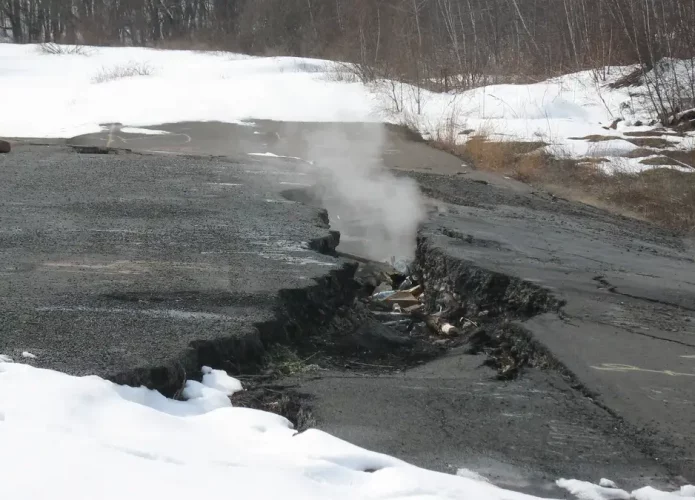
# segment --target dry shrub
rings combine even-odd
[[[529,181],[518,176],[516,178],[547,189],[566,198],[596,206],[622,215],[634,217],[649,221],[667,229],[683,233],[692,233],[695,229],[695,173],[684,172],[671,168],[656,168],[637,173],[626,170],[614,170],[610,174],[600,168],[599,164],[573,159],[559,159],[548,155],[544,164],[536,176]]]
[[[90,48],[82,45],[63,45],[51,42],[39,45],[38,50],[40,53],[48,55],[80,55],[87,56],[91,55],[92,51]]]
[[[464,159],[472,162],[475,167],[496,172],[544,189],[569,199],[589,204],[618,213],[650,221],[662,227],[679,232],[690,233],[695,232],[695,171],[691,173],[671,168],[656,168],[637,173],[619,169],[610,174],[600,168],[601,158],[579,160],[570,158],[559,158],[539,149],[545,144],[532,142],[493,142],[482,136],[472,136],[466,144],[455,148],[457,154]],[[680,160],[695,160],[695,151],[679,152]]]
[[[452,111],[439,127],[434,131],[432,139],[433,144],[440,149],[456,153],[457,145],[458,132],[461,128],[458,122],[456,112]]]
[[[610,177],[610,181],[604,187],[602,195],[605,200],[619,207],[625,207],[647,219],[669,229],[690,233],[695,232],[695,174],[670,168],[655,168],[638,174],[623,172],[617,172]]]
[[[477,167],[510,175],[514,174],[520,169],[527,174],[532,170],[537,170],[545,160],[545,155],[537,150],[547,145],[539,141],[511,141],[499,142],[491,141],[484,135],[473,135],[466,143],[455,147],[459,155]]]
[[[456,155],[479,169],[492,171],[547,190],[563,197],[599,207],[623,215],[647,220],[667,229],[687,233],[695,232],[695,151],[663,150],[664,160],[672,161],[683,167],[690,166],[694,169],[692,173],[670,168],[657,168],[638,173],[621,170],[609,174],[601,167],[602,157],[579,159],[553,156],[543,149],[547,144],[542,141],[507,141],[501,142],[490,140],[491,132],[484,127],[468,136],[468,140],[462,144],[458,143],[458,131],[462,128],[453,120],[454,113],[451,118],[432,135],[431,145]],[[652,156],[655,151],[648,150]]]
[[[513,177],[521,181],[531,184],[540,180],[544,176],[549,159],[547,154],[542,152],[535,152],[528,154],[524,154],[517,158],[513,174]]]
[[[154,72],[150,64],[144,63],[131,62],[124,65],[118,65],[111,68],[102,68],[99,73],[92,78],[92,82],[98,84],[125,78],[136,76],[149,76]]]
[[[359,73],[355,65],[347,63],[336,62],[332,62],[327,64],[325,75],[327,81],[346,83],[356,83],[362,81]]]

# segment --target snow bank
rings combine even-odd
[[[423,470],[386,455],[367,451],[315,429],[296,434],[289,421],[280,416],[247,408],[233,408],[227,395],[241,389],[241,384],[221,371],[205,368],[202,383],[188,381],[184,392],[188,401],[173,401],[154,391],[117,385],[96,377],[75,377],[18,363],[0,362],[0,491],[3,498],[35,500],[149,499],[153,498],[184,499],[221,497],[298,500],[317,499],[440,499],[531,500],[535,497],[500,489],[471,472],[450,475]],[[664,500],[695,496],[695,487],[686,487],[672,495],[645,487],[630,495],[617,490],[575,481],[560,484],[584,500],[612,500],[632,497],[638,500]]]
[[[3,118],[0,122],[0,137],[69,137],[101,130],[98,124],[118,122],[134,127],[185,121],[214,121],[235,122],[251,118],[291,121],[374,121],[372,96],[360,84],[332,82],[324,73],[329,70],[325,61],[282,57],[274,58],[256,58],[226,53],[183,51],[168,51],[140,48],[90,48],[85,55],[51,55],[42,53],[37,45],[0,44],[0,91],[11,98],[3,102]],[[145,68],[150,74],[120,77],[99,83],[104,74],[124,74],[128,68]]]
[[[599,485],[584,481],[560,479],[556,482],[558,486],[566,490],[578,500],[685,500],[695,498],[695,487],[690,485],[684,486],[673,492],[665,492],[649,487],[641,488],[630,493],[624,490],[617,488],[614,482],[604,478],[602,478]]]
[[[413,114],[416,104],[412,89],[405,89],[400,94],[409,121],[416,123],[423,133],[432,137],[447,133],[447,129],[453,122],[462,144],[472,135],[482,135],[493,141],[539,141],[547,144],[547,151],[556,155],[576,158],[589,157],[605,159],[604,169],[639,170],[654,168],[640,163],[643,158],[630,158],[625,156],[639,147],[630,141],[636,138],[628,136],[630,132],[650,133],[670,141],[669,149],[692,149],[695,133],[681,137],[660,135],[654,126],[645,125],[654,121],[644,86],[613,89],[607,85],[633,68],[606,68],[606,78],[598,78],[595,72],[587,71],[567,75],[528,85],[511,84],[486,86],[454,95],[427,93],[421,94],[421,114]],[[653,156],[660,156],[656,148],[642,147],[646,150],[653,149]]]
[[[220,372],[206,369],[202,383],[188,382],[186,392],[194,398],[184,402],[170,400],[155,392],[144,389],[118,386],[96,377],[76,377],[19,364],[0,363],[0,491],[3,497],[15,500],[140,499],[162,498],[177,499],[229,497],[238,498],[304,500],[308,499],[415,498],[525,499],[531,497],[502,490],[483,482],[421,470],[391,457],[364,450],[317,430],[297,434],[283,417],[251,409],[232,407],[226,393],[240,389],[239,383]]]

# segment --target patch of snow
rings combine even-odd
[[[623,490],[594,484],[589,482],[572,479],[568,480],[564,479],[560,479],[555,483],[561,488],[565,489],[579,500],[631,500],[631,494]]]
[[[546,148],[551,153],[561,156],[566,155],[576,157],[587,157],[591,158],[610,157],[621,157],[639,148],[637,146],[623,139],[616,138],[608,140],[595,142],[591,142],[573,139],[569,139],[562,144],[551,145]]]
[[[470,479],[483,482],[489,482],[489,480],[480,474],[474,471],[464,468],[460,468],[456,471],[456,475],[460,477],[464,477]]]
[[[280,156],[270,152],[265,152],[267,153],[248,153],[249,156],[270,157],[274,157],[278,158],[282,156]]]
[[[0,354],[0,363],[13,363],[13,359],[10,357],[6,355]]]
[[[233,407],[227,394],[242,388],[240,383],[223,373],[204,367],[202,382],[188,381],[183,392],[185,401],[170,400],[154,390],[116,385],[96,376],[76,377],[23,364],[0,364],[0,464],[3,497],[19,500],[62,500],[99,498],[105,500],[167,498],[171,500],[227,497],[232,490],[235,498],[306,500],[318,499],[350,500],[366,498],[373,500],[440,499],[532,500],[536,497],[501,489],[465,472],[453,475],[424,470],[389,456],[369,451],[313,429],[298,434],[286,418],[257,410]],[[674,500],[692,496],[692,488],[669,494],[646,487],[633,493],[635,500]],[[581,492],[606,492],[604,488],[570,480],[564,485],[583,495],[580,499],[604,500],[630,498],[611,489],[612,496],[587,496]]]
[[[28,351],[24,351],[23,353],[22,351],[22,357],[29,359],[36,359],[37,357],[37,356]]]
[[[264,157],[281,158],[297,160],[303,162],[311,164],[313,164],[313,162],[306,160],[303,159],[299,157],[292,156],[278,155],[271,152],[267,152],[263,153],[248,153],[249,156]]]
[[[170,134],[170,132],[162,130],[151,129],[135,127],[121,127],[119,131],[127,134],[150,135],[166,135]]]
[[[558,486],[566,490],[579,500],[682,500],[685,498],[695,498],[695,486],[691,485],[682,486],[680,489],[672,492],[661,491],[649,486],[638,489],[629,493],[623,489],[618,489],[614,482],[607,479],[601,479],[598,486],[589,482],[577,480],[569,480],[561,479],[556,482]]]
[[[231,377],[221,370],[216,370],[206,366],[203,366],[201,370],[203,374],[202,384],[208,387],[222,392],[226,395],[230,395],[243,390],[243,388],[240,381]]]
[[[695,498],[695,486],[691,485],[686,485],[681,487],[678,491],[670,492],[666,492],[655,489],[651,487],[645,487],[632,492],[632,497],[636,500],[683,500],[684,498],[689,499]]]

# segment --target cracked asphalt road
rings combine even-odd
[[[591,480],[609,476],[625,488],[695,479],[695,274],[693,242],[642,223],[548,196],[519,183],[474,170],[449,155],[431,149],[396,130],[389,130],[380,153],[385,165],[417,180],[436,210],[421,231],[451,256],[538,283],[568,302],[561,315],[541,315],[523,323],[577,378],[585,391],[572,387],[558,373],[527,370],[519,380],[497,383],[478,357],[457,353],[391,378],[330,372],[298,380],[301,390],[314,396],[320,427],[366,447],[396,455],[417,464],[449,472],[463,466],[488,475],[497,483],[530,492],[559,494],[551,484],[559,475]],[[283,160],[249,156],[249,153],[269,153],[307,159],[307,136],[326,124],[288,124],[258,121],[255,126],[206,123],[171,124],[151,128],[170,131],[172,135],[121,134],[111,127],[99,134],[74,139],[72,143],[124,147],[170,155],[194,154],[219,155],[245,166]],[[373,133],[375,125],[336,125],[359,146],[361,137]],[[137,162],[128,170],[135,174]]]
[[[641,222],[611,215],[588,206],[568,202],[539,193],[522,195],[490,185],[472,185],[464,180],[416,173],[416,177],[427,193],[441,200],[443,213],[428,222],[422,232],[452,257],[473,262],[479,266],[519,277],[543,286],[567,302],[561,314],[543,314],[524,322],[523,326],[555,356],[602,405],[628,422],[648,440],[654,457],[691,481],[695,480],[695,309],[695,255],[692,239],[682,238]]]
[[[156,372],[130,376],[122,381],[170,390],[173,364],[189,359],[191,341],[205,342],[236,335],[242,346],[255,330],[254,325],[275,319],[276,296],[281,289],[303,288],[339,265],[339,260],[310,251],[308,243],[330,233],[316,209],[285,200],[283,181],[295,178],[286,163],[271,158],[246,164],[227,160],[131,154],[105,155],[79,154],[64,145],[34,146],[18,144],[11,155],[0,156],[0,310],[0,352],[20,360],[25,350],[38,357],[30,363],[79,375],[94,374],[111,378],[147,367],[165,367],[165,372],[155,380]]]

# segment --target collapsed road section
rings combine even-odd
[[[329,229],[325,212],[284,200],[279,194],[286,171],[256,162],[247,166],[219,159],[138,155],[126,152],[110,155],[76,151],[62,146],[17,145],[12,155],[2,157],[0,252],[0,353],[21,361],[24,351],[36,356],[23,361],[77,375],[97,374],[120,383],[156,388],[166,395],[175,395],[187,379],[199,377],[200,365],[208,364],[237,373],[253,370],[261,363],[268,338],[290,338],[325,321],[324,316],[349,299],[350,287],[345,285],[354,272],[354,265],[331,256],[339,237]]]
[[[316,425],[338,436],[434,469],[456,472],[457,467],[486,471],[500,484],[524,490],[519,478],[593,477],[603,471],[638,487],[638,476],[659,485],[688,476],[687,446],[672,446],[689,417],[665,418],[664,430],[643,436],[638,420],[624,419],[613,403],[609,385],[588,384],[581,366],[597,366],[596,373],[621,374],[610,367],[640,364],[569,356],[552,341],[562,338],[567,350],[585,354],[592,332],[581,324],[594,314],[594,324],[621,328],[642,309],[640,295],[654,311],[683,321],[689,295],[669,292],[656,299],[654,286],[635,291],[616,262],[632,247],[625,236],[637,234],[650,255],[633,257],[635,266],[670,272],[689,263],[679,240],[637,223],[628,223],[595,210],[526,195],[459,178],[413,174],[420,184],[441,206],[422,228],[412,269],[397,271],[386,266],[337,257],[338,234],[330,231],[326,212],[283,195],[294,174],[273,161],[239,163],[229,159],[176,156],[78,154],[61,146],[20,146],[1,162],[7,180],[2,187],[1,326],[0,352],[35,364],[75,374],[98,374],[121,383],[149,386],[173,397],[204,363],[240,376],[250,390],[238,396],[234,403],[282,413],[300,428]],[[649,332],[649,337],[688,343],[684,332]],[[585,337],[567,337],[566,328],[578,325]],[[614,345],[601,355],[632,356]],[[606,316],[606,304],[622,308],[619,316]],[[609,241],[594,236],[606,228],[613,230]],[[593,235],[590,245],[569,234]],[[571,286],[580,283],[586,295],[577,295]],[[598,306],[586,297],[600,296]]]
[[[690,405],[692,388],[686,384],[693,371],[658,370],[649,366],[664,361],[685,364],[691,355],[677,351],[690,346],[688,273],[692,273],[686,240],[642,223],[522,188],[514,190],[460,177],[412,174],[435,203],[420,233],[412,274],[374,268],[374,263],[361,263],[356,275],[361,291],[355,309],[367,311],[361,323],[370,327],[340,330],[343,338],[331,338],[331,347],[343,342],[362,347],[356,360],[309,355],[310,364],[297,363],[290,371],[291,379],[315,400],[314,418],[323,429],[364,446],[373,446],[430,468],[453,471],[456,465],[491,471],[501,485],[520,488],[519,478],[535,474],[546,480],[562,475],[610,474],[636,486],[647,477],[652,481],[692,481],[691,439],[687,434],[692,413],[665,414],[669,404]],[[637,392],[616,376],[632,373],[642,375]],[[659,339],[664,343],[634,359],[645,344]],[[626,291],[606,280],[606,272],[615,280],[632,282]],[[608,358],[629,359],[635,364],[606,363]],[[481,418],[500,432],[476,425]],[[589,370],[607,379],[586,377]],[[617,334],[628,344],[616,343]]]
[[[570,202],[528,188],[510,189],[496,185],[494,178],[485,184],[459,176],[413,174],[425,193],[437,201],[438,211],[421,230],[421,257],[437,263],[430,272],[440,282],[455,269],[481,268],[494,278],[486,288],[465,288],[462,295],[500,295],[504,289],[514,291],[503,296],[509,307],[521,313],[522,323],[511,321],[513,328],[522,327],[528,339],[551,356],[554,366],[570,378],[570,384],[610,413],[620,418],[654,459],[669,465],[674,473],[693,481],[695,472],[693,428],[695,424],[695,364],[695,331],[693,327],[695,304],[695,267],[692,238],[674,234],[634,219],[618,216],[583,204]],[[557,312],[553,300],[564,304]],[[498,292],[494,282],[505,284]],[[546,356],[537,359],[543,365]]]

